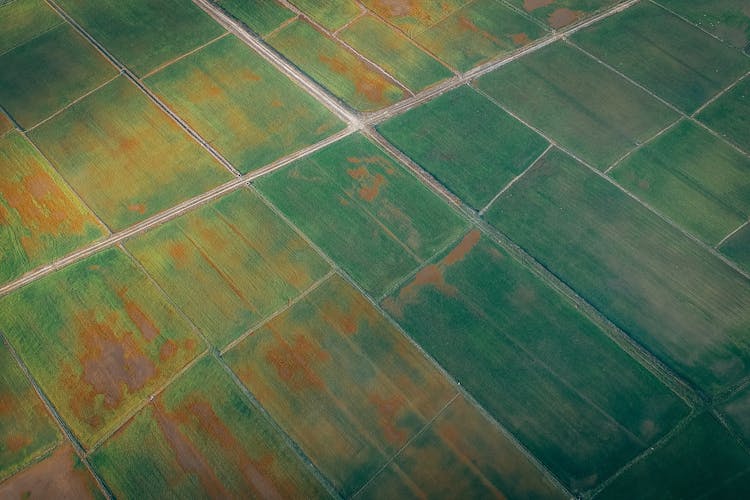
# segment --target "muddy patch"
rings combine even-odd
[[[314,366],[331,361],[331,356],[314,344],[304,335],[298,335],[289,343],[275,332],[276,344],[268,349],[265,355],[266,360],[273,366],[280,379],[294,392],[300,392],[308,389],[323,390],[325,386],[324,381],[314,372]]]
[[[530,43],[531,39],[529,37],[526,33],[517,33],[515,34],[511,34],[510,36],[513,43],[514,44],[518,46],[522,46],[527,44]]]
[[[560,8],[551,13],[548,18],[548,23],[552,28],[557,29],[564,27],[580,19],[585,14],[581,11],[576,11],[566,8]]]
[[[552,4],[556,0],[524,0],[524,8],[527,12],[531,12],[535,10]]]
[[[358,182],[359,186],[358,193],[359,197],[367,202],[371,202],[375,200],[379,194],[381,187],[385,185],[387,182],[384,176],[380,173],[372,174],[365,166],[361,166],[355,169],[348,169],[347,172],[350,177]]]
[[[127,315],[133,323],[142,334],[144,339],[150,342],[160,335],[160,330],[153,322],[143,311],[138,304],[127,297],[127,289],[123,288],[118,291],[117,294],[123,304]]]

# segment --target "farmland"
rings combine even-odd
[[[742,0],[692,0],[688,2],[681,0],[659,0],[659,4],[686,18],[701,28],[708,31],[739,49],[747,51],[750,43],[750,14]]]
[[[329,267],[308,245],[254,195],[245,189],[166,224],[136,239],[127,242],[126,246],[193,322],[213,344],[223,347],[305,290],[324,275]],[[203,290],[212,290],[207,298]]]
[[[146,79],[147,84],[173,109],[243,173],[271,162],[281,156],[322,139],[340,128],[340,123],[329,111],[287,79],[236,38],[230,36],[213,43]]]
[[[377,130],[472,207],[479,209],[489,202],[497,192],[532,163],[546,149],[546,141],[469,87],[464,86],[380,125]],[[495,142],[494,137],[503,137],[502,143]]]
[[[622,164],[611,171],[610,175],[634,193],[711,244],[715,244],[750,217],[750,160],[702,128],[689,121],[683,121],[673,129],[628,157]]]
[[[111,229],[120,229],[229,179],[231,175],[193,141],[126,78],[120,77],[32,131],[30,136],[80,196]]]
[[[274,0],[260,0],[249,2],[242,0],[217,0],[216,4],[247,26],[256,33],[262,36],[268,35],[286,21],[293,18],[296,14],[282,6]]]
[[[744,387],[731,397],[727,402],[722,405],[721,410],[733,427],[739,434],[746,443],[750,443],[750,391],[748,387]]]
[[[608,6],[616,3],[616,0],[510,0],[511,3],[527,11],[533,16],[546,24],[553,29],[559,29],[571,24],[575,23],[600,10]]]
[[[0,281],[8,281],[37,266],[59,257],[104,235],[104,229],[89,211],[24,137],[14,131],[0,138],[0,160],[3,166],[3,174],[0,178],[0,268]]]
[[[14,125],[6,115],[0,111],[0,136],[2,136],[6,133],[14,128]]]
[[[304,12],[317,22],[329,30],[335,30],[342,27],[360,13],[360,9],[355,0],[293,0],[290,2]]]
[[[0,5],[0,32],[2,36],[0,46],[0,54],[3,54],[56,27],[64,22],[43,0],[17,0],[11,3]]]
[[[91,460],[111,486],[115,495],[122,498],[156,498],[167,491],[182,497],[204,496],[231,498],[249,495],[261,498],[314,498],[326,496],[324,489],[262,413],[255,408],[213,358],[207,357],[200,360],[164,392],[152,401],[95,452]],[[151,436],[147,443],[141,441],[144,435]]]
[[[346,271],[352,275],[365,289],[377,295],[383,292],[390,285],[458,236],[465,225],[455,213],[400,166],[362,136],[354,136],[256,182],[258,189]]]
[[[750,271],[750,225],[746,224],[743,228],[738,228],[738,231],[729,237],[720,247],[720,251],[732,259],[745,269]]]
[[[642,90],[574,48],[564,43],[556,43],[505,66],[477,80],[476,84],[479,89],[498,101],[503,106],[601,170],[605,169],[621,155],[655,133],[677,117],[674,112]]]
[[[721,96],[698,114],[698,119],[741,148],[746,152],[750,151],[750,78],[745,77],[741,82]]]

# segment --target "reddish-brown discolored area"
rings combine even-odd
[[[390,102],[385,94],[390,82],[373,71],[365,71],[369,68],[363,63],[355,65],[348,65],[334,58],[321,53],[317,58],[332,71],[343,76],[354,84],[356,93],[365,97],[368,102],[378,105],[385,105]]]
[[[143,311],[138,304],[128,298],[127,293],[127,288],[123,288],[118,290],[117,294],[121,301],[129,318],[136,326],[146,340],[150,342],[160,335],[160,330],[153,322]]]
[[[517,33],[515,34],[511,34],[511,39],[514,44],[520,46],[528,44],[531,40],[530,39],[526,33]]]
[[[372,394],[369,398],[369,402],[376,408],[379,426],[383,430],[386,440],[390,443],[397,446],[403,444],[408,439],[408,432],[404,429],[398,428],[396,422],[406,402],[401,394],[394,394],[388,397],[383,397],[378,394]]]
[[[27,436],[21,435],[13,435],[8,436],[5,442],[7,449],[14,453],[19,451],[32,443],[31,439]]]
[[[528,13],[535,10],[552,4],[556,0],[524,0],[524,8]]]
[[[581,11],[574,11],[567,8],[560,8],[551,13],[548,18],[548,22],[551,27],[557,29],[568,25],[580,19],[585,14]]]
[[[358,192],[360,198],[371,203],[378,195],[381,187],[386,184],[387,181],[381,173],[371,174],[367,168],[363,166],[353,169],[347,170],[348,175],[359,182],[360,186]]]
[[[467,31],[475,33],[486,39],[496,45],[502,45],[502,41],[498,38],[490,33],[476,26],[473,21],[468,18],[464,16],[460,16],[458,23],[460,30]]]
[[[324,382],[315,372],[313,367],[320,363],[329,362],[331,358],[329,354],[315,345],[305,335],[296,335],[290,344],[279,335],[275,334],[276,342],[274,346],[268,349],[265,355],[266,359],[275,369],[279,377],[295,392],[299,392],[308,389],[323,390],[325,386]]]

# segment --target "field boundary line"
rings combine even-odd
[[[67,24],[63,18],[58,14],[57,16],[61,21],[53,25],[29,39],[15,45],[1,52],[0,53],[0,58],[11,52],[27,44],[32,42],[37,39],[54,30],[63,25]],[[11,4],[5,4],[1,7],[6,7]]]
[[[4,484],[10,483],[14,477],[42,462],[51,456],[54,451],[69,444],[63,434],[59,439],[48,447],[41,451],[25,464],[9,470],[10,475],[0,479],[0,487]],[[56,423],[51,426],[55,427]]]
[[[106,483],[93,468],[88,459],[85,450],[44,392],[30,371],[26,364],[21,358],[13,346],[8,340],[4,333],[0,330],[0,345],[4,344],[20,368],[25,377],[39,397],[52,418],[61,430],[64,436],[58,446],[62,445],[66,438],[81,462],[93,477],[99,489],[108,500],[113,500],[114,497]],[[12,474],[8,479],[19,472]]]
[[[44,276],[127,239],[137,235],[224,195],[255,179],[268,174],[340,140],[354,132],[352,129],[345,129],[319,142],[295,152],[247,174],[230,180],[208,191],[186,200],[125,229],[112,234],[99,241],[74,251],[63,257],[28,272],[16,279],[0,286],[0,297]]]
[[[734,88],[741,83],[744,79],[750,75],[750,70],[742,75],[737,79],[719,92],[702,105],[690,115],[692,118],[696,118],[698,114],[702,112],[706,108],[712,104],[722,96]]]
[[[185,53],[154,68],[145,74],[139,77],[139,80],[143,81],[155,74],[177,62],[203,49],[228,36],[232,34],[228,31],[225,31],[224,33]]]
[[[593,60],[605,67],[630,83],[634,85],[674,111],[684,118],[698,125],[746,157],[750,158],[750,154],[705,124],[685,112],[665,99],[659,96],[642,84],[633,79],[591,53],[570,39],[566,38],[565,41],[568,45],[578,50]]]
[[[368,480],[364,483],[354,492],[350,496],[350,498],[354,499],[395,460],[399,457],[402,452],[415,440],[430,428],[437,419],[444,414],[453,403],[461,394],[457,389],[455,394],[448,400],[442,408],[441,408],[415,433],[379,468],[372,474]]]
[[[266,38],[270,38],[274,36],[278,33],[282,31],[288,26],[294,22],[299,19],[299,15],[295,14],[295,15],[289,18],[284,21],[278,26],[269,32],[265,34],[256,33],[258,37],[265,39]],[[245,24],[235,18],[229,13],[225,11],[226,14],[231,18],[238,21],[244,28]],[[222,8],[218,4],[217,7]],[[249,31],[254,31],[248,28]]]
[[[660,130],[655,134],[629,150],[616,160],[608,167],[602,172],[608,175],[611,171],[617,167],[628,158],[641,149],[671,130],[683,121],[690,121],[680,116],[676,120]]]
[[[735,46],[729,42],[712,33],[685,17],[671,9],[661,4],[660,2],[652,0],[647,0],[652,4],[664,10],[674,16],[680,19],[686,23],[701,31],[707,35],[732,48],[747,56],[741,48]]]
[[[478,214],[481,218],[499,197],[509,189],[537,164],[549,151],[555,147],[552,143],[549,143],[543,152],[539,155],[520,173],[512,179],[503,187],[493,197],[483,208],[479,210]]]
[[[750,274],[742,269],[735,263],[720,253],[713,247],[704,242],[696,236],[683,228],[670,218],[658,211],[648,203],[643,200],[617,182],[616,180],[607,175],[584,160],[567,148],[558,143],[545,133],[539,129],[533,126],[488,94],[477,88],[476,90],[509,114],[553,144],[560,150],[580,163],[585,167],[614,186],[633,200],[668,224],[670,226],[697,244],[709,253],[723,262],[746,279],[750,281]]]
[[[368,14],[369,14],[369,10],[364,7],[358,2],[355,3],[360,10],[359,14],[358,14],[348,21],[343,25],[335,30],[330,32],[331,36],[338,40],[339,33],[345,30],[360,19]]]
[[[121,76],[123,72],[118,71],[113,77],[109,79],[83,94],[45,118],[23,131],[30,132],[52,119],[91,95],[95,93],[107,85]]]
[[[740,446],[745,452],[750,455],[750,448],[746,442],[744,437],[738,432],[735,429],[727,420],[724,415],[716,406],[712,406],[709,411],[713,416],[724,427],[727,432]],[[743,473],[748,471],[750,468],[749,466]]]
[[[718,249],[719,248],[729,239],[733,236],[740,231],[750,223],[750,220],[747,220],[741,224],[736,228],[730,232],[725,236],[716,244],[714,248]]]

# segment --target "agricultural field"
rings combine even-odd
[[[715,418],[708,413],[703,413],[695,418],[653,453],[633,465],[605,488],[597,498],[606,499],[662,499],[667,490],[672,498],[745,498],[750,492],[750,458],[735,439],[731,437]]]
[[[269,163],[284,155],[316,142],[337,131],[342,125],[331,112],[285,77],[238,39],[230,35],[209,45],[149,77],[145,81],[154,92],[243,173],[250,171]]]
[[[478,210],[485,206],[506,185],[515,177],[523,172],[544,150],[548,143],[541,137],[493,104],[470,87],[462,86],[404,114],[396,117],[378,126],[378,130],[391,142],[469,205]]]
[[[699,27],[713,34],[723,40],[750,54],[750,13],[744,0],[658,0],[659,4],[694,23]]]
[[[746,378],[750,372],[750,281],[601,177],[560,151],[552,151],[520,180],[500,197],[486,214],[487,220],[533,256],[629,335],[703,392],[715,394]]]
[[[14,130],[0,137],[0,163],[2,170],[0,177],[0,284],[17,277],[37,266],[58,258],[103,236],[105,229],[26,139]]]
[[[166,492],[181,497],[237,498],[250,496],[256,498],[322,498],[328,496],[324,488],[260,410],[254,407],[215,359],[209,356],[200,360],[166,390],[155,398],[92,454],[92,464],[102,476],[118,498],[159,498]]]
[[[0,340],[0,417],[2,421],[0,428],[0,496],[2,496],[2,481],[51,450],[61,441],[61,433],[39,397],[13,358],[6,344]]]
[[[62,24],[7,52],[0,56],[0,67],[14,67],[14,71],[0,71],[0,105],[23,127],[29,129],[58,110],[117,75],[115,68],[69,25]]]
[[[342,27],[362,12],[356,0],[291,0],[290,2],[316,22],[328,30],[334,31]]]
[[[326,274],[329,265],[317,254],[255,195],[248,190],[241,190],[165,224],[135,239],[126,242],[126,247],[201,331],[211,343],[221,348],[247,331],[256,323],[288,303]]]
[[[124,77],[120,77],[33,130],[29,135],[70,185],[112,231],[121,229],[230,179],[231,174],[198,145],[136,87]]]
[[[4,2],[0,4],[0,42],[0,55],[31,40],[63,23],[65,21],[49,7],[44,0],[15,0],[11,2]]]
[[[84,447],[89,448],[113,430],[151,394],[205,348],[196,332],[127,256],[117,249],[110,249],[79,262],[16,292],[0,298],[0,328],[26,364],[44,392]]]
[[[572,39],[578,45],[688,114],[696,111],[699,107],[750,69],[750,59],[729,46],[715,39],[652,3],[646,1],[575,34]]]
[[[596,485],[673,427],[686,412],[686,406],[652,375],[627,355],[599,329],[501,249],[474,230],[438,259],[424,267],[398,290],[384,300],[383,306],[425,350],[453,375],[496,418],[512,432],[573,491],[584,491]],[[596,365],[586,364],[586,359],[600,360]]]
[[[440,21],[472,0],[426,0],[418,2],[391,2],[379,0],[361,0],[363,5],[385,20],[410,36],[414,36]]]
[[[596,13],[600,10],[617,3],[617,0],[509,0],[510,3],[524,10],[534,17],[543,22],[553,29],[560,29],[577,22]]]
[[[189,0],[129,0],[125,2],[118,0],[100,0],[94,3],[86,0],[57,0],[60,6],[117,59],[137,75],[142,76],[161,65],[221,35],[225,31]]]
[[[465,226],[458,215],[380,149],[362,136],[353,136],[257,181],[257,188],[318,246],[358,282],[362,287],[376,296],[460,235]]]
[[[746,444],[750,444],[750,389],[746,386],[738,391],[726,402],[721,406],[720,410],[736,432],[743,438]]]
[[[710,244],[716,244],[750,217],[750,159],[691,121],[682,121],[671,130],[632,154],[610,172],[611,176],[630,191]]]
[[[723,242],[719,248],[721,252],[733,260],[747,271],[750,272],[750,224],[746,224],[742,228],[738,228],[737,232],[728,237],[726,241]]]
[[[575,48],[563,42],[558,42],[499,68],[476,81],[476,86],[511,112],[515,114],[600,170],[604,170],[625,153],[676,119],[678,115],[665,105]]]
[[[213,0],[216,4],[233,17],[244,24],[257,34],[265,37],[285,22],[295,17],[295,13],[284,7],[275,0],[255,0],[251,2],[244,0]]]
[[[14,128],[14,125],[8,117],[0,110],[0,137],[1,137]]]
[[[719,134],[738,146],[746,153],[750,152],[750,79],[746,76],[742,81],[717,99],[698,114],[697,118]]]

